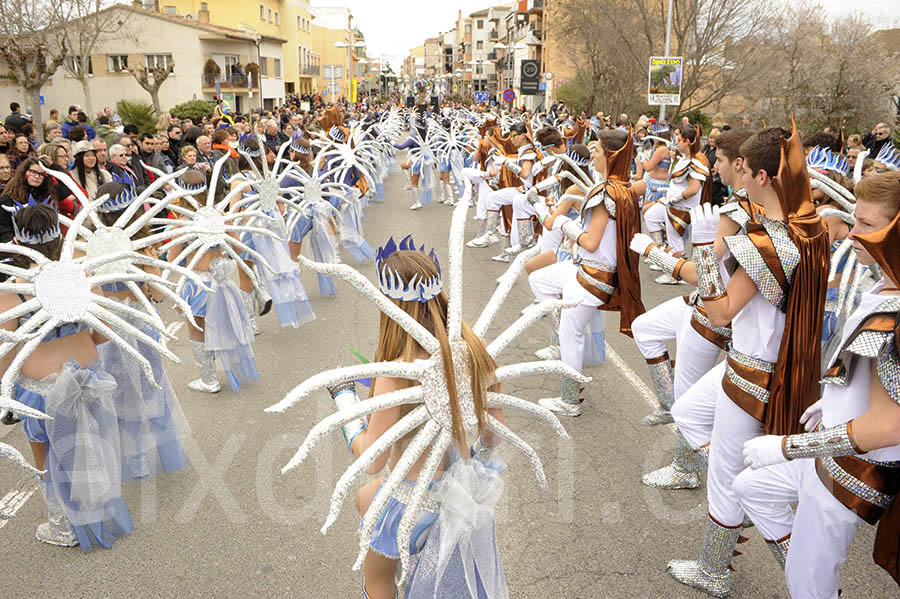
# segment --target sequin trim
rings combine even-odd
[[[584,268],[580,267],[579,269],[579,273],[584,279],[588,283],[592,286],[609,295],[613,295],[615,292],[615,287],[614,287],[595,278],[588,274]],[[613,270],[608,270],[608,267],[598,266],[593,266],[593,267],[606,272],[616,272]]]
[[[821,463],[830,476],[840,485],[858,497],[870,503],[883,509],[889,508],[895,497],[881,492],[863,482],[840,467],[834,459],[830,457],[820,458]]]
[[[393,498],[406,506],[410,503],[415,484],[415,482],[404,480],[397,488],[392,495]],[[433,497],[432,492],[427,492],[422,504],[422,510],[435,514],[438,514],[440,510],[440,501]]]

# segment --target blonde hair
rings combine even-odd
[[[879,174],[871,175],[862,179],[856,186],[854,190],[857,200],[877,203],[884,213],[892,218],[900,211],[900,172],[886,172]]]
[[[425,302],[392,300],[438,339],[447,383],[454,439],[462,453],[467,449],[465,432],[460,413],[457,384],[453,368],[447,328],[447,296],[443,290],[438,295]],[[472,389],[479,433],[483,431],[487,401],[486,396],[488,390],[494,390],[496,363],[487,351],[483,342],[463,320],[462,325],[462,337],[468,347]],[[418,343],[392,319],[382,312],[376,361],[414,361],[422,350]],[[391,254],[384,263],[404,281],[410,281],[415,274],[419,280],[426,280],[437,275],[437,268],[432,259],[423,252],[402,250]],[[407,412],[412,408],[408,407],[403,412]],[[411,381],[406,386],[413,386]]]

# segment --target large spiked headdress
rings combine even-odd
[[[454,439],[453,420],[440,342],[435,336],[356,270],[345,264],[325,264],[311,261],[300,255],[299,262],[317,272],[342,278],[361,291],[414,339],[431,357],[411,362],[382,361],[335,369],[315,375],[295,388],[282,400],[265,411],[273,413],[283,412],[299,401],[328,386],[367,377],[397,377],[417,381],[421,384],[366,399],[325,419],[313,428],[297,452],[282,471],[286,472],[303,462],[317,443],[344,424],[381,410],[403,405],[416,406],[382,435],[355,461],[339,480],[332,496],[331,507],[323,533],[336,521],[345,498],[355,483],[378,457],[407,435],[417,431],[366,512],[360,530],[360,550],[354,570],[361,567],[380,519],[390,498],[399,487],[412,466],[426,455],[400,523],[397,543],[400,554],[400,588],[405,585],[409,575],[411,531],[422,509],[428,488]],[[474,433],[478,425],[471,388],[470,351],[462,336],[462,269],[465,221],[470,198],[464,197],[457,205],[452,217],[449,248],[447,330],[456,382],[458,408],[464,430]],[[536,247],[519,255],[503,277],[493,296],[472,329],[477,336],[483,337],[524,267],[525,262],[540,250]],[[494,358],[529,326],[551,310],[576,304],[570,301],[554,299],[529,307],[521,317],[487,346],[488,353]],[[495,370],[494,378],[497,383],[528,375],[560,374],[584,382],[591,380],[558,360],[501,366]],[[493,416],[485,413],[483,425],[528,458],[542,488],[547,485],[540,458],[529,445]],[[498,392],[486,393],[487,406],[521,410],[552,425],[560,435],[567,436],[557,418],[540,405]]]
[[[7,211],[12,213],[11,216],[15,240],[23,244],[34,245],[48,243],[60,237],[60,226],[58,220],[55,226],[45,231],[37,232],[20,229],[16,221],[16,215],[23,209],[39,205],[43,205],[52,206],[52,202],[49,197],[43,200],[37,200],[30,194],[25,204],[13,203],[13,207],[4,207]]]
[[[834,152],[829,148],[819,146],[812,148],[807,158],[807,167],[820,171],[835,172],[845,176],[849,174],[849,165],[846,158]]]
[[[403,237],[398,247],[392,236],[383,246],[379,248],[376,257],[376,267],[379,278],[379,288],[387,296],[400,301],[412,301],[425,302],[440,294],[442,288],[441,271],[438,258],[433,248],[428,255],[434,262],[437,269],[437,274],[429,279],[425,280],[418,280],[415,274],[410,281],[403,281],[399,275],[388,267],[385,263],[389,256],[400,250],[416,251],[416,247],[411,235]],[[425,252],[424,246],[420,246],[419,251]]]
[[[895,171],[900,170],[900,153],[894,147],[890,141],[887,141],[881,148],[878,154],[875,158],[875,162],[881,163],[889,170]]]

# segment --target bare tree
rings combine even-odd
[[[110,4],[110,0],[68,0],[55,5],[60,12],[57,19],[66,25],[59,29],[59,35],[68,49],[70,56],[63,64],[63,68],[81,84],[84,97],[84,110],[89,115],[93,115],[93,109],[90,85],[91,56],[101,39],[121,31],[130,13],[122,10],[102,10]]]
[[[554,15],[573,65],[584,74],[576,79],[587,82],[586,97],[600,99],[602,107],[611,111],[646,108],[646,78],[650,56],[664,54],[667,0],[558,0],[554,5]],[[676,108],[700,109],[718,105],[724,96],[746,83],[753,75],[754,57],[772,11],[771,0],[674,0],[671,56],[684,56],[681,102]]]
[[[46,29],[60,24],[58,6],[65,4],[68,0],[0,0],[0,56],[6,64],[12,77],[23,89],[27,102],[33,110],[32,118],[35,128],[38,132],[42,123],[42,114],[40,102],[41,90],[43,86],[62,64],[67,56],[68,48],[64,40],[60,42],[47,34]]]
[[[170,59],[166,64],[157,64],[149,69],[143,65],[129,70],[132,75],[140,86],[146,90],[151,96],[153,106],[156,112],[160,113],[159,90],[164,82],[174,70],[174,61]]]

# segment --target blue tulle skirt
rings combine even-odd
[[[370,545],[371,549],[384,556],[393,559],[399,559],[400,555],[397,542],[398,528],[407,506],[395,497],[391,497],[386,508],[378,522]],[[429,532],[437,518],[437,514],[423,511],[414,527],[410,542],[410,555],[416,555],[423,548]],[[401,483],[411,489],[415,483],[405,480]],[[382,491],[381,486],[375,496]]]

